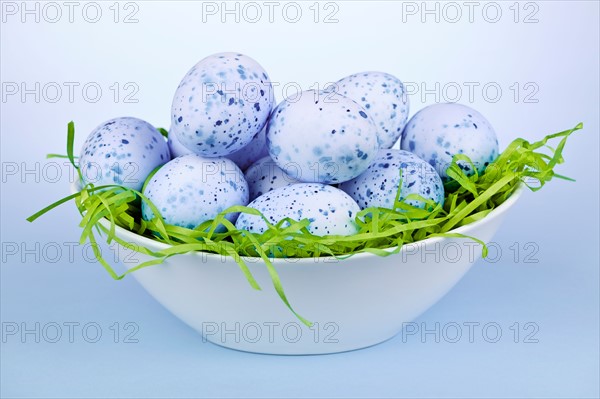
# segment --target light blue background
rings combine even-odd
[[[72,262],[65,250],[59,262],[4,254],[1,272],[1,318],[3,323],[96,322],[104,329],[99,343],[86,343],[79,334],[71,344],[65,336],[56,344],[11,336],[1,345],[1,396],[6,397],[288,397],[439,397],[599,397],[599,231],[599,117],[598,2],[539,1],[536,24],[513,23],[512,2],[501,3],[502,19],[496,24],[485,22],[478,7],[471,24],[465,14],[459,23],[435,22],[431,16],[423,23],[418,14],[403,21],[400,2],[339,2],[338,24],[313,23],[308,4],[302,7],[305,17],[295,25],[276,15],[274,23],[221,23],[216,16],[203,23],[200,5],[189,2],[138,2],[137,24],[113,23],[110,3],[102,5],[103,17],[97,24],[87,23],[76,10],[75,22],[35,23],[31,17],[23,24],[18,16],[2,15],[1,82],[80,82],[98,82],[104,92],[98,103],[87,103],[78,91],[72,104],[64,95],[58,103],[11,96],[1,101],[1,151],[3,166],[1,204],[1,242],[35,246],[78,241],[77,214],[72,205],[63,206],[31,225],[25,217],[68,192],[67,167],[56,183],[41,177],[46,152],[64,152],[66,123],[73,118],[77,127],[76,149],[90,130],[105,119],[130,114],[168,128],[171,97],[182,75],[199,59],[218,51],[239,51],[255,57],[278,82],[297,82],[304,88],[334,80],[353,72],[372,69],[387,71],[407,82],[424,82],[429,86],[453,82],[498,82],[504,93],[495,104],[476,93],[472,106],[485,114],[499,133],[501,148],[518,136],[533,139],[585,122],[585,130],[569,141],[559,173],[576,178],[577,182],[554,181],[538,193],[527,192],[508,217],[495,240],[504,252],[501,261],[492,264],[480,260],[450,294],[416,321],[432,328],[435,323],[497,322],[504,333],[499,343],[487,343],[479,333],[472,344],[465,337],[456,343],[400,336],[370,349],[335,355],[302,357],[263,356],[232,351],[207,343],[148,296],[133,278],[113,282],[99,265],[86,262],[79,247]],[[109,325],[134,321],[139,326],[138,343],[113,343]],[[113,100],[112,83],[135,82],[139,88],[136,105]],[[510,325],[529,322],[538,324],[537,343],[514,342]],[[536,103],[515,102],[511,84],[537,83]],[[538,246],[537,263],[525,263],[525,245],[531,241]],[[16,164],[21,169],[39,166],[40,174],[6,174],[6,169]],[[411,96],[412,113],[436,99]],[[515,242],[522,249],[516,261],[510,248]],[[533,10],[521,6],[520,19]],[[465,91],[460,101],[469,104]]]

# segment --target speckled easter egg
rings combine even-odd
[[[224,158],[205,158],[192,154],[175,158],[159,169],[149,180],[144,190],[144,194],[149,198],[159,211],[166,223],[192,229],[204,222],[215,218],[217,214],[234,205],[246,205],[248,201],[248,187],[242,172],[231,160]],[[144,202],[141,209],[144,220],[151,220],[154,215],[153,210]],[[237,218],[237,214],[229,214],[226,218],[232,222]]]
[[[248,206],[258,210],[274,225],[286,217],[298,221],[307,218],[311,221],[307,230],[313,235],[353,235],[359,230],[354,220],[360,209],[354,200],[341,190],[326,185],[315,183],[302,183],[278,188],[264,194],[251,202]],[[262,233],[267,230],[267,226],[263,219],[258,216],[241,213],[236,223],[236,228],[258,233]]]
[[[348,76],[337,82],[337,92],[353,100],[363,107],[376,124],[379,143],[379,147],[383,149],[391,148],[398,140],[407,121],[409,113],[409,100],[403,83],[393,75],[381,72],[363,72]]]
[[[148,123],[140,119],[132,117],[119,117],[105,122],[91,132],[84,143],[79,158],[79,165],[84,183],[92,183],[97,186],[106,185],[120,185],[140,191],[145,180],[152,170],[169,161],[170,157],[168,145],[158,130]]]
[[[244,147],[263,129],[274,102],[272,86],[266,71],[255,61],[249,57],[238,53],[219,53],[205,58],[195,65],[184,77],[176,90],[172,105],[172,132],[183,145],[197,154],[207,157],[215,157],[228,155]]]
[[[263,194],[278,188],[288,186],[300,182],[293,175],[289,175],[285,172],[268,156],[266,156],[252,164],[245,172],[245,177],[249,187],[250,197],[250,202]]]
[[[185,155],[194,154],[193,152],[186,147],[182,145],[174,134],[169,133],[168,138],[168,145],[170,150],[171,158],[174,158]],[[171,128],[170,132],[173,130]]]
[[[477,169],[478,173],[482,173],[488,165],[496,159],[499,153],[498,142],[496,134],[489,122],[478,112],[467,106],[455,103],[442,103],[428,106],[417,113],[410,119],[402,133],[401,148],[414,153],[431,164],[438,172],[444,181],[449,180],[446,171],[450,164],[454,155],[463,154],[469,157]],[[467,175],[472,175],[474,172],[468,162],[460,161],[457,163]]]
[[[266,145],[266,130],[264,127],[250,142],[250,143],[241,149],[225,157],[235,162],[242,171],[246,170],[251,164],[263,157],[268,155],[268,151]],[[193,152],[181,144],[175,135],[169,133],[168,142],[172,158],[184,155],[193,154]]]
[[[375,124],[362,107],[352,100],[337,93],[310,90],[302,92],[296,97],[287,99],[278,105],[269,118],[267,129],[267,144],[271,158],[287,173],[291,174],[299,170],[298,179],[304,182],[337,183],[352,179],[364,171],[375,157],[378,149],[377,130]]]
[[[431,165],[410,152],[392,149],[385,149],[380,151],[376,159],[363,174],[354,179],[340,185],[341,189],[350,195],[359,205],[363,209],[370,207],[393,208],[398,189],[401,181],[401,190],[399,199],[403,200],[410,194],[417,194],[438,204],[444,203],[444,188],[441,178]],[[411,199],[404,202],[416,207],[425,208],[425,203],[419,200]]]
[[[251,165],[258,160],[268,155],[268,150],[266,144],[266,125],[250,142],[250,143],[241,149],[233,153],[225,156],[233,161],[244,171]]]

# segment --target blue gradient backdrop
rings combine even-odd
[[[57,11],[39,2],[40,20],[22,12],[22,2],[2,2],[1,53],[2,94],[1,117],[2,192],[1,197],[1,317],[4,330],[14,323],[99,323],[104,333],[98,343],[87,343],[78,333],[71,344],[65,335],[57,344],[28,335],[5,336],[1,345],[1,396],[6,397],[310,397],[529,397],[599,397],[599,231],[599,9],[596,1],[543,1],[524,3],[478,3],[470,23],[467,6],[458,1],[462,16],[456,23],[456,10],[439,2],[440,18],[424,13],[422,2],[337,2],[338,23],[316,23],[309,3],[301,5],[303,15],[299,23],[286,22],[281,13],[282,5],[275,9],[274,22],[236,22],[231,14],[223,24],[217,14],[204,21],[200,2],[154,2],[119,3],[118,24],[111,3],[98,3],[103,15],[97,23],[86,22],[81,13],[86,3],[78,3],[70,23],[67,8],[60,3],[62,18],[53,24]],[[502,328],[503,337],[493,344],[476,334],[472,343],[464,336],[457,344],[430,336],[401,336],[366,350],[330,356],[290,357],[264,356],[232,351],[207,343],[148,296],[132,277],[115,283],[98,264],[87,262],[79,246],[70,260],[66,245],[79,239],[78,214],[72,205],[63,206],[31,225],[24,220],[29,214],[68,193],[68,168],[62,166],[59,178],[44,164],[47,152],[64,152],[66,123],[73,118],[77,126],[77,149],[91,129],[108,118],[130,114],[168,128],[171,97],[182,75],[200,58],[219,51],[240,51],[257,59],[278,83],[296,82],[303,88],[336,80],[350,73],[373,69],[387,71],[420,88],[411,98],[412,113],[437,100],[432,93],[423,99],[421,82],[430,90],[440,81],[440,100],[456,98],[453,81],[464,89],[459,101],[471,105],[486,115],[499,134],[501,148],[517,137],[535,138],[585,122],[585,130],[569,141],[559,173],[576,178],[578,182],[554,181],[538,193],[525,193],[495,238],[504,253],[498,263],[479,261],[453,291],[416,321],[432,329],[436,323],[495,322]],[[138,343],[114,342],[110,325],[136,322]],[[81,88],[92,81],[103,90],[100,99],[92,104],[93,86],[84,98]],[[526,322],[537,325],[536,343],[524,343]],[[21,98],[21,82],[31,89],[40,81],[40,102],[31,93]],[[38,245],[51,251],[40,257],[22,250]],[[53,263],[52,242],[63,248],[62,256]],[[321,3],[319,20],[337,8]],[[78,82],[71,102],[64,82]],[[136,103],[125,102],[123,97],[137,87]],[[63,86],[62,98],[53,103],[57,93],[50,82]],[[516,340],[510,327],[519,322],[521,334]],[[478,84],[471,99],[465,81]],[[132,12],[138,23],[121,23]],[[502,13],[497,23],[491,21],[498,7]],[[87,8],[87,19],[94,18],[94,9]],[[121,90],[115,102],[115,81]],[[253,10],[246,9],[248,18],[254,18]],[[515,259],[515,242],[521,250]],[[537,263],[526,262],[528,253]]]

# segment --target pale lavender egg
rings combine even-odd
[[[351,235],[357,233],[358,227],[355,222],[355,218],[360,209],[354,200],[344,192],[334,187],[317,183],[301,183],[278,188],[264,194],[253,201],[247,206],[258,210],[268,219],[271,224],[276,224],[285,218],[289,218],[296,221],[307,219],[311,222],[307,228],[310,233],[316,235]],[[263,233],[269,228],[261,217],[244,213],[241,213],[236,223],[236,227],[241,230],[245,230],[256,233]]]
[[[233,161],[244,171],[255,162],[268,155],[268,150],[266,144],[266,126],[250,141],[250,143],[241,149],[233,153],[225,156]]]
[[[170,160],[170,153],[167,143],[159,131],[148,123],[140,119],[132,117],[119,117],[107,121],[100,125],[91,132],[82,147],[79,159],[79,166],[84,183],[92,183],[96,186],[107,185],[119,185],[140,191],[147,177],[154,169]]]
[[[270,79],[265,70],[254,60],[242,54],[236,53],[218,53],[210,56],[200,61],[184,76],[175,93],[171,110],[172,124],[170,133],[175,135],[182,145],[197,154],[208,157],[215,157],[229,155],[245,147],[264,127],[274,103],[273,91]]]
[[[241,149],[231,154],[224,156],[227,158],[235,162],[242,171],[246,170],[252,163],[269,154],[266,144],[266,130],[264,127],[250,142],[250,143]],[[174,134],[169,134],[168,139],[168,143],[172,158],[184,155],[193,154],[194,152],[182,145]]]
[[[403,83],[396,77],[388,73],[371,71],[350,75],[338,81],[335,87],[337,92],[353,100],[363,107],[368,115],[372,118],[377,126],[377,132],[380,148],[384,149],[391,148],[398,140],[407,121],[409,113],[409,100]]]
[[[301,182],[292,175],[288,174],[282,169],[267,155],[254,163],[246,170],[245,175],[246,180],[248,183],[250,194],[250,202],[261,195],[278,188],[294,184]]]
[[[242,172],[231,160],[224,158],[205,158],[192,154],[178,157],[172,160],[159,169],[149,180],[144,190],[144,194],[149,198],[156,207],[165,221],[170,224],[193,229],[205,221],[212,220],[221,212],[234,205],[246,205],[248,201],[248,187]],[[154,217],[154,213],[148,204],[144,202],[142,206],[142,214],[145,220],[150,220]],[[226,216],[229,221],[234,222],[237,217],[237,213],[232,213]]]
[[[174,134],[168,133],[168,144],[171,154],[171,158],[174,158],[185,155],[194,154],[193,152],[186,147],[182,145]]]
[[[425,203],[418,199],[406,199],[411,194],[415,194],[439,204],[443,204],[444,198],[444,188],[441,178],[431,165],[410,152],[393,149],[382,149],[375,160],[364,173],[352,180],[341,184],[340,188],[351,196],[359,205],[362,209],[373,207],[393,209],[398,190],[400,188],[399,200],[420,208],[425,208]]]
[[[271,158],[288,174],[299,172],[296,176],[299,181],[331,184],[338,183],[352,179],[364,171],[376,156],[378,149],[377,129],[375,124],[362,107],[352,100],[337,93],[310,90],[302,92],[294,98],[288,98],[278,105],[271,115],[267,127],[267,144]]]
[[[440,175],[444,181],[450,180],[445,171],[450,165],[454,155],[463,154],[469,157],[480,175],[486,167],[496,159],[499,153],[498,141],[494,129],[484,116],[475,110],[467,106],[455,103],[442,103],[428,106],[417,113],[409,120],[402,134],[401,148],[414,153],[432,165]],[[469,162],[459,161],[457,163],[467,175],[471,175],[475,172]]]

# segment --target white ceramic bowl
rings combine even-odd
[[[400,253],[385,257],[368,254],[358,254],[342,261],[327,257],[304,259],[273,259],[290,303],[298,313],[315,323],[310,329],[297,320],[282,302],[275,291],[264,263],[258,258],[244,258],[263,291],[252,289],[234,260],[224,256],[197,252],[173,256],[160,265],[152,266],[131,273],[142,286],[163,306],[202,335],[203,339],[225,347],[252,352],[275,354],[322,354],[353,350],[378,344],[398,334],[406,323],[416,318],[434,304],[454,286],[480,256],[482,248],[468,239],[432,238],[415,243],[405,245]],[[506,201],[481,220],[454,230],[489,243],[507,213],[523,192],[521,187]],[[117,227],[116,235],[125,241],[154,250],[165,249],[166,245]],[[150,258],[123,247],[116,251],[111,249],[124,266],[130,268]]]

